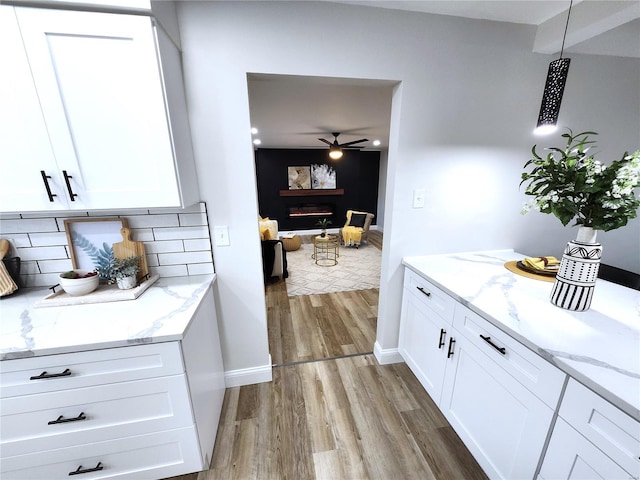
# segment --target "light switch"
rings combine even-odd
[[[214,226],[214,242],[216,246],[230,246],[228,227],[226,226]]]
[[[425,189],[416,189],[414,190],[413,201],[413,208],[424,208],[425,204],[425,197],[426,193]]]

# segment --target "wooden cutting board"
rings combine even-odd
[[[114,257],[120,259],[127,258],[133,256],[141,256],[139,263],[141,270],[137,275],[137,279],[139,282],[148,274],[148,270],[144,246],[143,242],[132,241],[130,237],[130,228],[124,227],[120,230],[123,240],[122,242],[118,242],[113,244]]]

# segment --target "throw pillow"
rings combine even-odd
[[[366,220],[366,214],[352,213],[351,218],[349,224],[351,226],[363,228]]]

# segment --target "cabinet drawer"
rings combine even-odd
[[[640,423],[610,403],[575,380],[571,379],[568,384],[560,409],[559,415],[602,451],[636,478],[640,478]]]
[[[474,312],[458,303],[455,309],[454,328],[464,336],[508,373],[554,410],[557,405],[565,378],[564,373]]]
[[[202,470],[196,431],[194,426],[162,432],[45,451],[31,454],[3,458],[0,477],[7,480],[39,479],[58,480],[73,478],[87,478],[91,480],[113,478],[139,480],[153,480]],[[70,477],[70,472],[94,468],[100,464],[102,470]]]
[[[405,291],[420,299],[421,302],[431,310],[450,323],[452,322],[454,313],[455,300],[449,295],[425,279],[408,268],[405,268],[404,286]]]
[[[2,457],[18,455],[46,450],[54,443],[57,448],[119,438],[193,425],[185,375],[179,375],[115,384],[1,399],[1,418],[0,432]]]
[[[178,342],[169,342],[136,346],[18,359],[0,362],[0,386],[3,398],[99,385],[183,373],[184,369]]]

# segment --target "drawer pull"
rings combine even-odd
[[[52,425],[57,424],[73,422],[77,421],[86,420],[87,418],[83,411],[77,417],[69,418],[65,418],[61,415],[55,420],[50,421],[49,420],[48,425]]]
[[[493,347],[496,350],[503,355],[505,355],[506,351],[505,347],[499,347],[491,341],[491,337],[487,336],[486,337],[481,334],[480,333],[480,338],[481,338],[487,343]]]
[[[445,342],[446,330],[442,329],[441,328],[439,342],[438,348],[441,349],[445,344]]]
[[[54,374],[50,374],[45,371],[44,371],[39,375],[30,377],[30,380],[38,380],[45,379],[62,377],[67,376],[71,376],[71,372],[68,368],[63,371],[64,372]]]
[[[453,348],[456,342],[456,340],[452,337],[450,337],[448,350],[447,357],[448,358],[450,358],[454,353]]]
[[[82,469],[82,465],[81,465],[74,471],[68,473],[69,476],[76,475],[93,472],[103,470],[104,468],[100,462],[96,465],[96,467],[88,469]]]
[[[417,286],[419,287],[415,287],[425,295],[428,297],[432,296],[431,295],[431,293],[427,291],[422,287]]]

